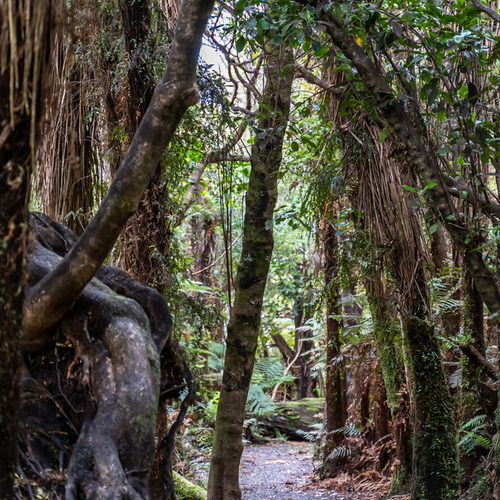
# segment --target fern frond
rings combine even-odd
[[[330,434],[342,434],[347,437],[357,437],[361,435],[362,432],[363,431],[354,425],[356,424],[350,423],[345,426],[334,430],[329,433]]]
[[[344,459],[348,457],[352,452],[351,448],[348,446],[337,446],[328,456],[326,460],[326,462],[333,461],[340,459]]]

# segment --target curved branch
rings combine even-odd
[[[471,0],[472,3],[477,10],[481,12],[486,13],[489,17],[495,21],[500,23],[500,14],[493,9],[478,0]]]
[[[196,71],[202,36],[214,1],[184,0],[179,16],[171,53],[165,75],[157,87],[147,111],[116,176],[97,214],[78,242],[57,267],[35,286],[26,298],[23,319],[25,345],[34,340],[39,342],[44,332],[57,323],[72,306],[81,292],[97,271],[111,250],[127,220],[136,210],[141,197],[186,109],[198,101],[198,91],[196,85]]]
[[[233,137],[228,143],[218,150],[210,153],[197,165],[192,175],[193,182],[189,186],[184,196],[181,208],[176,218],[175,227],[178,227],[184,219],[188,210],[195,200],[195,194],[198,188],[202,176],[207,166],[212,163],[216,163],[220,161],[245,161],[245,159],[238,158],[233,160],[228,156],[230,152],[236,145],[239,142],[248,126],[248,122],[244,121],[240,126]]]
[[[353,64],[362,80],[365,87],[372,95],[378,105],[380,113],[388,124],[395,139],[405,146],[411,164],[424,186],[433,186],[428,189],[429,203],[438,214],[457,249],[464,253],[464,260],[487,307],[497,320],[500,316],[500,293],[494,276],[487,267],[480,252],[475,249],[475,242],[466,243],[470,230],[461,220],[451,199],[451,195],[445,183],[435,152],[435,145],[430,141],[425,139],[425,125],[420,117],[411,116],[404,103],[400,102],[389,84],[368,55],[345,30],[336,16],[329,12],[325,14],[327,22],[326,26],[327,32],[333,42]],[[298,0],[302,3],[315,5],[319,2],[309,2],[305,0]],[[417,123],[412,122],[415,117]]]

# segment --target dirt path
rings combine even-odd
[[[240,484],[242,492],[242,500],[265,500],[269,499],[282,500],[346,500],[351,497],[323,489],[314,488],[313,477],[314,465],[309,443],[285,441],[274,441],[270,444],[260,445],[250,445],[246,447],[243,453],[240,472]]]

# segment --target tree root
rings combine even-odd
[[[30,420],[20,439],[28,455],[41,455],[36,460],[50,468],[56,468],[56,458],[67,468],[66,500],[81,498],[113,500],[124,499],[149,499],[149,472],[154,461],[156,421],[160,390],[171,397],[176,397],[187,382],[192,393],[192,378],[171,335],[171,321],[167,305],[160,294],[134,281],[122,270],[104,266],[80,295],[70,312],[66,314],[54,330],[43,334],[24,347],[31,353],[26,358],[30,376],[26,375],[25,389],[30,388],[30,396],[26,398],[22,412],[25,417],[31,414],[50,415],[57,408],[58,422],[51,422],[51,428],[45,432],[46,419]],[[30,252],[30,286],[36,283],[53,268],[70,248],[76,237],[66,228],[41,215],[35,215],[33,223],[38,241],[32,242]],[[51,405],[51,411],[32,410],[37,404],[37,386],[54,397],[44,397],[42,403]],[[163,350],[163,366],[160,374],[160,350]],[[36,441],[31,437],[35,428]],[[59,441],[52,440],[52,436],[58,436]],[[75,432],[79,434],[75,444]]]

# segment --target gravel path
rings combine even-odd
[[[250,445],[245,448],[242,458],[240,472],[240,484],[242,492],[242,500],[265,500],[269,499],[284,500],[347,500],[347,496],[338,494],[327,490],[314,488],[312,477],[314,466],[309,443],[287,441],[287,442],[274,441],[270,444],[260,445]]]

